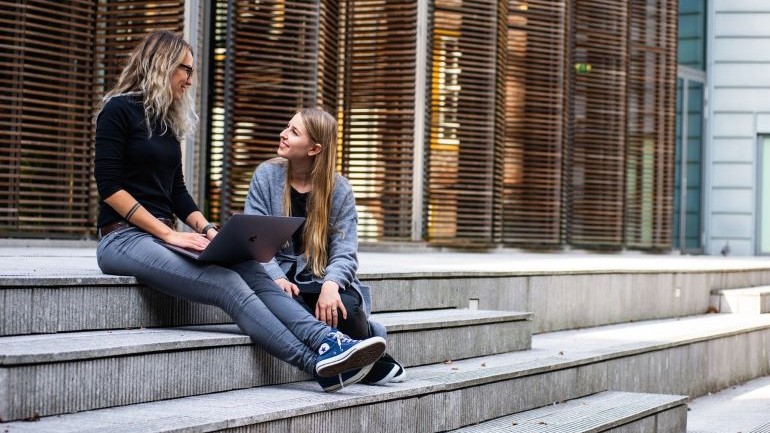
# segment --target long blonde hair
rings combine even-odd
[[[142,97],[148,131],[148,137],[152,135],[153,127],[159,126],[163,135],[170,128],[177,139],[181,140],[196,127],[198,119],[190,92],[186,92],[182,98],[176,101],[170,83],[171,76],[176,72],[188,52],[192,55],[192,47],[178,34],[160,29],[148,35],[131,53],[115,87],[105,94],[97,114],[112,97],[127,94],[137,94]]]
[[[337,122],[332,115],[320,108],[310,108],[299,111],[308,135],[312,143],[320,144],[321,148],[320,152],[314,156],[311,172],[311,189],[308,199],[308,206],[303,235],[305,254],[313,274],[317,276],[323,276],[328,262],[328,239],[330,228],[329,218],[336,171]],[[292,163],[287,161],[287,177],[283,197],[284,209],[287,215],[291,215],[291,199]]]

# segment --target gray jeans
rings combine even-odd
[[[313,374],[317,357],[316,350],[332,328],[317,320],[295,301],[284,293],[265,272],[261,264],[255,261],[248,261],[225,266],[194,261],[169,250],[156,242],[156,238],[145,232],[132,227],[111,233],[100,240],[97,249],[97,261],[102,273],[133,276],[150,287],[169,295],[194,302],[217,306],[226,312],[252,341],[272,355],[309,373]]]

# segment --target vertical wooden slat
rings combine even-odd
[[[570,115],[571,141],[564,173],[564,182],[566,190],[566,233],[568,243],[581,246],[606,247],[618,248],[623,245],[624,199],[625,192],[626,86],[628,19],[628,3],[597,0],[582,0],[572,4],[573,29],[571,33],[571,70]]]
[[[411,233],[411,207],[415,117],[424,113],[415,113],[415,95],[417,4],[415,0],[356,0],[346,2],[346,24],[341,158],[342,172],[350,181],[355,191],[359,217],[359,239],[366,241],[409,241]]]
[[[539,0],[510,0],[508,11],[508,66],[506,78],[506,125],[505,134],[504,211],[503,241],[508,244],[557,244],[561,242],[562,200],[561,178],[563,149],[566,139],[564,134],[567,121],[566,99],[567,61],[566,31],[568,27],[567,1]]]
[[[224,151],[229,134],[225,133],[231,128],[231,117],[225,115],[232,111],[229,103],[231,98],[225,99],[225,88],[232,92],[227,73],[226,62],[232,62],[232,56],[228,56],[228,42],[232,42],[228,32],[228,16],[229,2],[224,0],[214,2],[212,17],[213,21],[210,53],[211,89],[208,111],[209,127],[208,168],[206,172],[206,214],[211,221],[223,221],[221,211],[223,207],[222,199],[223,195]]]
[[[495,80],[495,86],[494,107],[495,111],[494,126],[494,148],[493,197],[492,210],[493,220],[491,241],[495,244],[501,244],[503,237],[504,211],[505,200],[504,193],[504,186],[506,142],[506,127],[508,122],[507,113],[506,97],[508,73],[508,37],[509,1],[505,0],[498,0],[496,13]]]
[[[675,144],[674,139],[675,105],[677,22],[677,0],[635,0],[630,3],[630,27],[628,77],[628,124],[625,233],[627,246],[639,248],[670,248],[672,240],[672,218]]]
[[[497,1],[470,0],[461,2],[450,0],[437,0],[435,4],[433,36],[431,130],[427,180],[429,189],[428,206],[428,240],[435,244],[468,245],[490,245],[494,239],[494,223],[495,159],[498,153],[495,140],[497,19]]]

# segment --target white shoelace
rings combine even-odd
[[[342,342],[345,341],[353,341],[353,339],[352,339],[346,335],[340,332],[335,332],[334,337],[337,341],[339,347],[342,349]]]

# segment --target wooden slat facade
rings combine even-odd
[[[339,157],[342,174],[348,178],[355,191],[359,221],[359,238],[364,241],[409,241],[411,234],[415,117],[426,113],[415,113],[415,92],[417,20],[417,3],[412,0],[353,0],[345,2],[345,28],[342,97],[341,143]]]
[[[624,238],[625,154],[627,121],[626,116],[628,44],[628,2],[596,0],[582,0],[572,3],[572,21],[570,55],[572,62],[569,99],[571,111],[569,125],[570,133],[564,177],[566,200],[565,218],[567,243],[574,245],[622,248]]]
[[[94,28],[96,21],[96,9],[93,1],[0,1],[3,23],[0,29],[0,99],[4,100],[0,108],[0,232],[7,236],[25,235],[30,236],[80,237],[89,232],[91,222],[90,215],[91,132],[91,113],[95,96],[91,85],[94,75],[93,55],[95,48]]]
[[[629,247],[666,249],[672,246],[672,228],[671,217],[673,210],[675,143],[674,135],[677,61],[676,57],[677,31],[677,0],[639,0],[631,2],[628,74],[628,128],[626,166],[626,192],[625,245]]]
[[[0,110],[3,126],[0,141],[0,233],[6,236],[80,238],[94,235],[96,192],[92,177],[93,131],[92,114],[105,88],[111,87],[122,66],[124,56],[147,31],[163,27],[179,31],[183,29],[183,0],[155,2],[151,5],[132,1],[41,1],[0,1],[3,25],[0,31],[0,93],[6,102]]]
[[[529,244],[540,245],[554,245],[562,242],[562,188],[563,150],[566,144],[568,72],[568,48],[566,43],[569,21],[567,2],[550,0],[509,0],[507,33],[507,63],[505,97],[505,130],[503,210],[503,243],[513,245]]]
[[[298,108],[320,105],[335,113],[340,122],[339,169],[351,182],[357,198],[362,242],[412,242],[416,215],[422,215],[421,238],[428,244],[459,247],[550,246],[670,249],[673,170],[677,0],[312,0],[217,0],[213,5],[212,39],[209,82],[201,85],[209,90],[206,197],[202,205],[213,221],[241,211],[252,173],[257,164],[274,156],[280,131]],[[0,151],[0,233],[10,236],[92,237],[96,193],[91,175],[93,140],[92,111],[99,96],[114,83],[127,54],[146,33],[157,28],[183,31],[185,0],[146,2],[120,0],[32,1],[1,2],[0,91],[8,102],[2,108]],[[427,27],[426,70],[418,70],[418,31]],[[426,79],[427,108],[416,112],[419,77]],[[415,150],[415,133],[420,115],[425,121],[425,148]],[[424,157],[422,177],[416,177],[415,154]],[[427,8],[427,22],[418,22],[421,4]],[[422,184],[421,200],[413,200],[416,186]],[[422,200],[423,209],[411,209]]]
[[[280,133],[297,110],[304,107],[321,106],[335,113],[337,104],[338,48],[337,22],[339,11],[336,1],[324,0],[311,2],[274,0],[261,2],[245,1],[219,1],[216,6],[216,20],[218,24],[214,54],[214,80],[216,85],[212,118],[215,122],[210,150],[211,170],[209,174],[209,212],[213,220],[223,220],[233,213],[242,211],[253,171],[259,163],[276,156]]]
[[[433,12],[430,139],[427,162],[428,214],[427,227],[427,241],[436,244],[450,244],[456,246],[479,246],[492,245],[495,240],[495,182],[499,168],[498,163],[502,148],[495,140],[496,111],[499,103],[497,73],[498,17],[498,2],[494,0],[468,0],[461,2],[450,0],[436,0]]]

